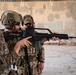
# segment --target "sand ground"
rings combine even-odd
[[[76,46],[72,46],[68,45],[70,46],[66,45],[44,45],[45,51],[45,66],[43,72],[43,74],[41,75],[76,75]]]

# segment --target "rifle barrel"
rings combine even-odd
[[[70,36],[67,38],[71,38],[72,40],[72,38],[76,38],[76,37]]]

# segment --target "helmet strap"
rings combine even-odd
[[[8,29],[13,29],[12,25],[5,25],[5,28]]]

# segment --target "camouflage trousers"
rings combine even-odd
[[[3,70],[0,70],[0,75],[27,75],[28,71],[27,66],[23,67],[24,66],[19,66],[18,65],[17,70],[11,70],[13,69],[9,70],[11,69],[7,67]],[[41,73],[39,68],[38,65],[38,61],[36,60],[32,60],[34,61],[30,60],[30,64],[32,75],[41,75],[43,73]]]
[[[38,61],[34,61],[30,62],[30,63],[32,75],[41,75],[42,74],[38,66]]]

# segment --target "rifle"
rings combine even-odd
[[[11,37],[7,40],[10,40],[12,38],[13,39],[18,37],[25,38],[31,36],[32,36],[33,41],[40,41],[45,38],[48,39],[52,39],[50,38],[55,37],[61,39],[71,39],[76,38],[76,36],[68,36],[68,34],[58,34],[60,33],[57,34],[52,32],[50,29],[46,28],[34,28],[31,26],[27,26],[29,27],[25,30],[20,32],[7,32],[10,34],[7,34]],[[37,32],[36,34],[35,30],[42,30],[40,31],[45,30],[49,32],[50,33],[41,33]]]
[[[67,39],[72,38],[70,39],[75,38],[76,38],[75,36],[68,36],[68,34],[59,34],[58,32],[58,34],[51,32],[51,30],[47,28],[34,28],[31,26],[30,26],[25,30],[27,31],[23,31],[27,33],[25,33],[25,37],[31,36],[33,36],[31,37],[35,40],[33,41],[40,41],[45,38],[48,39],[52,39],[50,38],[55,37],[61,39]],[[46,30],[50,33],[39,33],[37,32],[36,34],[35,30]],[[26,35],[27,35],[28,36],[26,36]]]

